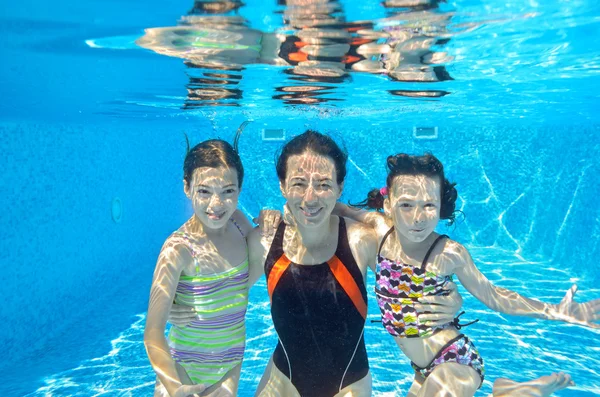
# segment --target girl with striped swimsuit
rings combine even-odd
[[[223,140],[207,140],[188,150],[184,163],[184,191],[192,203],[194,215],[166,240],[159,256],[154,274],[144,337],[144,342],[151,364],[158,377],[154,396],[182,397],[191,395],[214,396],[236,396],[245,344],[245,314],[248,302],[248,289],[262,273],[262,268],[254,269],[249,268],[246,241],[245,237],[252,228],[245,216],[237,209],[238,197],[242,185],[243,169],[237,150],[240,128],[233,146]],[[194,313],[193,321],[173,325],[166,339],[165,330],[171,308],[174,304],[191,308]]]

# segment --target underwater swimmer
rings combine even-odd
[[[262,275],[262,268],[249,266],[247,252],[246,237],[252,229],[248,220],[237,208],[244,172],[237,150],[237,143],[233,145],[217,138],[199,143],[188,151],[184,163],[184,192],[191,201],[194,212],[191,218],[165,241],[157,262],[152,285],[144,338],[144,342],[151,364],[158,377],[154,396],[181,397],[191,395],[214,396],[236,396],[245,344],[245,314],[248,302],[248,288]],[[173,314],[169,319],[174,323],[166,340],[164,332],[167,320],[174,301],[177,308],[185,308],[188,320],[181,324]],[[236,136],[236,142],[243,125]],[[262,219],[269,215],[261,214]]]
[[[419,310],[427,310],[429,297],[445,293],[445,287],[455,273],[467,290],[488,307],[503,313],[564,321],[597,328],[600,308],[600,300],[580,304],[573,301],[574,289],[570,290],[559,305],[553,305],[526,298],[512,291],[493,286],[475,266],[468,252],[462,245],[434,231],[440,219],[453,220],[457,193],[455,187],[445,178],[442,163],[432,155],[416,156],[400,154],[388,157],[387,164],[389,170],[386,187],[373,190],[361,205],[376,209],[384,209],[384,213],[353,210],[338,202],[336,212],[373,226],[378,238],[376,295],[384,327],[394,338],[399,347],[412,361],[416,376],[408,396],[432,396],[445,395],[472,396],[481,385],[485,374],[484,363],[472,341],[460,332],[456,322],[434,325],[422,320]],[[520,384],[507,379],[498,379],[494,385],[494,396],[545,396],[573,384],[570,377],[561,372]]]

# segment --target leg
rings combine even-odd
[[[372,377],[370,371],[367,375],[361,379],[345,387],[338,393],[333,397],[370,397],[372,394]]]
[[[419,390],[421,389],[422,385],[425,380],[421,374],[417,372],[415,372],[415,377],[413,382],[408,392],[406,397],[417,397]]]
[[[453,362],[448,362],[439,365],[432,371],[423,384],[417,395],[419,397],[473,397],[481,382],[481,378],[477,371],[471,367]]]
[[[565,388],[574,384],[569,375],[559,372],[548,376],[544,376],[527,382],[520,383],[504,378],[499,378],[494,382],[493,393],[493,397],[544,397],[549,396],[554,392]]]
[[[262,377],[255,395],[255,397],[300,397],[300,395],[288,377],[275,366],[272,357]]]

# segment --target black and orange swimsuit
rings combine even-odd
[[[265,263],[265,271],[271,303],[271,314],[279,340],[273,356],[274,365],[288,377],[301,396],[315,396],[324,397],[333,396],[345,387],[358,381],[368,374],[369,368],[363,333],[367,310],[367,295],[363,275],[350,251],[344,219],[340,217],[338,244],[334,256],[325,263],[314,265],[302,265],[291,262],[284,253],[282,244],[285,228],[283,221],[278,228]]]

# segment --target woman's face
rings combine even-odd
[[[203,167],[193,170],[192,177],[189,186],[185,184],[185,193],[192,202],[193,209],[196,216],[203,225],[211,229],[219,229],[226,226],[227,222],[237,208],[239,192],[237,171],[233,168],[223,167]]]
[[[385,213],[392,218],[397,233],[411,242],[422,242],[434,231],[440,219],[441,197],[440,181],[438,177],[430,177],[423,175],[402,175],[394,177],[388,198],[384,202]]]
[[[287,169],[285,181],[280,183],[280,187],[291,213],[295,220],[296,224],[306,227],[315,227],[323,224],[328,221],[336,203],[341,194],[342,186],[338,185],[334,162],[331,158],[308,151],[300,155],[292,155],[287,160]]]

